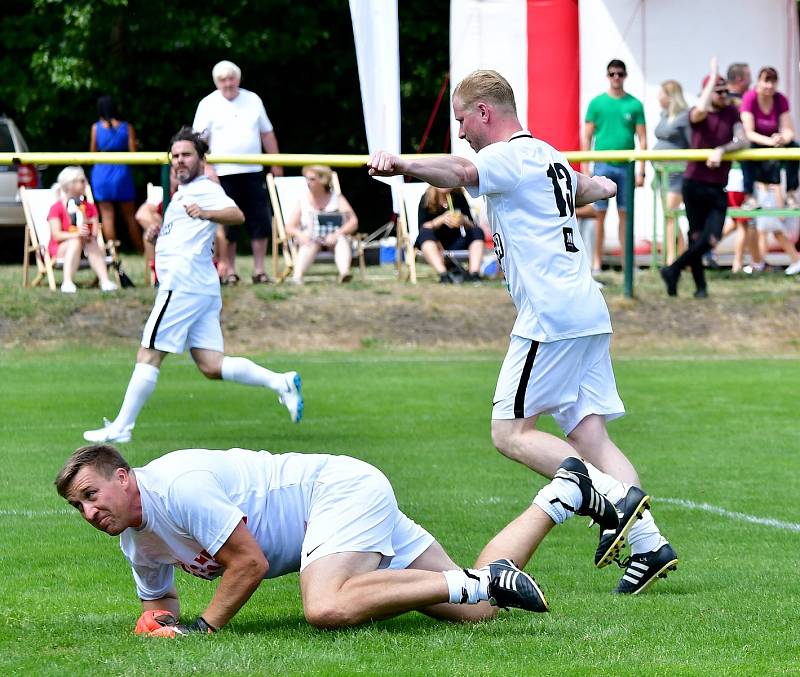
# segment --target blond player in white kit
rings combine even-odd
[[[83,438],[90,442],[129,442],[139,411],[155,389],[161,363],[168,353],[183,353],[188,348],[199,370],[209,379],[220,379],[274,390],[288,410],[293,423],[299,422],[304,411],[300,376],[295,372],[275,373],[245,358],[225,356],[220,321],[221,301],[219,280],[212,259],[216,225],[242,223],[243,214],[220,186],[204,175],[206,144],[200,135],[185,126],[171,140],[171,164],[179,185],[164,215],[163,224],[157,232],[145,236],[156,236],[155,257],[159,288],[152,312],[145,325],[133,372],[119,413],[115,421],[107,421],[103,428],[86,431]]]
[[[588,177],[573,170],[562,153],[532,136],[518,121],[512,86],[496,71],[477,70],[456,86],[452,104],[460,135],[477,153],[472,160],[454,156],[408,160],[380,151],[371,158],[368,169],[373,176],[409,175],[443,188],[463,186],[474,196],[485,195],[495,248],[518,314],[495,390],[492,417],[492,439],[500,452],[551,479],[564,459],[577,453],[586,461],[594,485],[614,502],[621,517],[618,528],[602,532],[594,563],[599,569],[616,560],[626,570],[614,592],[637,594],[676,566],[678,556],[657,528],[648,509],[650,497],[642,491],[636,469],[607,435],[606,422],[624,415],[624,407],[618,395],[609,353],[611,322],[604,299],[591,277],[590,263],[577,226],[574,208],[615,195],[616,185],[604,177]],[[536,428],[539,415],[551,414],[566,435],[566,441]],[[613,487],[592,474],[597,468],[620,481]],[[627,538],[632,556],[621,562],[618,555]]]

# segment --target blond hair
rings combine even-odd
[[[314,173],[328,192],[333,192],[333,173],[330,166],[322,165],[310,165],[302,167],[301,172],[304,177],[308,171]]]
[[[513,89],[507,80],[497,72],[493,70],[476,70],[461,80],[454,90],[453,98],[457,97],[462,105],[466,107],[470,106],[481,100],[486,101],[500,107],[506,107],[516,113],[516,107]]]
[[[234,63],[228,60],[224,60],[216,63],[212,70],[212,80],[216,83],[221,79],[230,75],[234,75],[237,79],[241,80],[241,69]]]
[[[82,178],[86,179],[84,171],[81,166],[68,166],[63,169],[59,173],[55,184],[53,184],[52,189],[58,199],[60,199],[67,194],[70,184],[77,179]]]
[[[668,117],[671,121],[680,113],[687,109],[688,106],[684,98],[682,88],[679,82],[675,80],[666,80],[660,85],[669,99],[669,103],[667,107]]]

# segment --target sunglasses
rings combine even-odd
[[[614,77],[625,78],[627,74],[627,73],[622,71],[612,71],[607,73],[608,78],[616,78]]]

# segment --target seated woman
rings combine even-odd
[[[322,165],[310,165],[302,168],[302,173],[308,185],[308,193],[302,196],[299,203],[286,223],[287,236],[293,238],[298,246],[292,281],[297,284],[302,284],[303,277],[322,249],[332,250],[339,275],[338,279],[340,283],[348,282],[353,278],[351,273],[352,251],[350,236],[356,232],[358,227],[358,220],[346,198],[334,190],[332,181],[333,175],[330,167]]]
[[[77,289],[73,277],[79,266],[82,253],[86,254],[91,267],[98,277],[101,291],[113,291],[117,289],[117,285],[109,279],[103,252],[97,242],[97,209],[94,204],[87,201],[85,196],[86,178],[82,168],[69,165],[59,173],[57,181],[53,188],[58,197],[48,214],[51,236],[48,246],[49,255],[53,258],[63,259],[63,280],[60,288],[62,293],[75,293]]]
[[[484,234],[481,228],[474,224],[468,202],[461,188],[445,189],[430,186],[421,199],[418,213],[419,233],[414,246],[421,250],[426,262],[439,274],[440,282],[445,284],[454,282],[453,277],[448,273],[443,254],[443,250],[469,250],[467,281],[480,281],[480,268],[484,246]]]

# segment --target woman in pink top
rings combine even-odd
[[[81,254],[85,253],[100,282],[101,291],[115,291],[118,285],[109,280],[103,253],[97,241],[97,210],[94,204],[87,201],[85,196],[86,178],[82,168],[71,166],[65,168],[59,173],[57,182],[53,188],[59,198],[51,207],[47,217],[50,226],[51,236],[48,246],[49,255],[53,258],[63,259],[63,279],[60,290],[64,293],[75,293],[77,289],[73,279],[80,262]]]
[[[751,148],[778,148],[788,146],[795,146],[794,139],[795,135],[789,109],[789,103],[786,97],[777,91],[778,73],[773,67],[765,67],[760,70],[756,87],[743,95],[740,110],[741,119],[747,136],[751,143]],[[746,197],[743,208],[756,208],[757,203],[753,195],[754,184],[757,180],[768,185],[780,185],[780,162],[775,160],[758,162],[749,161],[741,163]],[[798,187],[798,161],[786,161],[784,165],[787,177],[787,204],[793,208],[798,205],[796,191]],[[783,198],[779,195],[779,206],[783,206]]]

